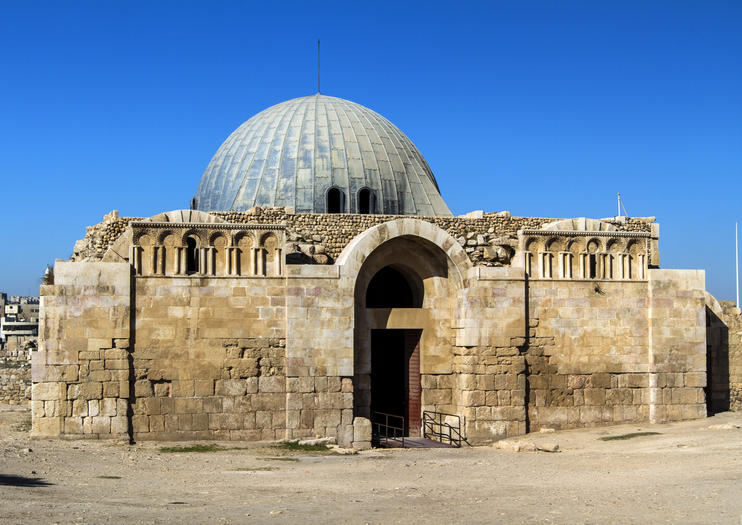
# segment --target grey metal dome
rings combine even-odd
[[[194,209],[206,211],[243,211],[255,206],[294,206],[297,212],[318,213],[337,211],[352,213],[366,212],[375,213],[432,216],[452,216],[451,212],[441,198],[436,181],[426,161],[411,141],[393,124],[370,109],[344,99],[318,94],[285,101],[260,112],[236,129],[219,148],[204,172],[195,196]]]

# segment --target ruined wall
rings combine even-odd
[[[29,403],[31,396],[31,353],[23,345],[19,346],[14,344],[6,344],[0,351],[0,403],[11,405],[19,405]]]
[[[295,263],[332,264],[349,241],[367,229],[379,224],[404,217],[392,215],[334,214],[314,214],[294,213],[292,208],[265,208],[257,207],[245,212],[215,212],[211,214],[234,224],[279,224],[287,226],[287,239],[291,245],[286,254],[294,254],[288,261]],[[531,217],[512,217],[509,212],[479,214],[475,217],[407,217],[426,221],[441,228],[457,240],[465,249],[468,256],[476,265],[489,266],[507,265],[517,244],[516,233],[519,229],[534,229],[559,219]],[[107,214],[102,223],[88,227],[85,237],[76,243],[72,260],[101,260],[107,249],[123,233],[130,222],[143,220],[135,217],[119,217],[117,211]],[[618,231],[631,231],[650,232],[652,218],[625,218],[621,221],[613,223]],[[506,251],[496,250],[496,246],[505,246]]]
[[[127,263],[75,263],[58,261],[55,266],[55,284],[41,286],[39,337],[39,350],[32,356],[32,436],[49,436],[126,437],[128,429],[126,397],[129,391],[129,371],[128,360],[131,287],[131,269]]]
[[[736,411],[742,411],[742,315],[739,308],[735,306],[733,302],[729,301],[722,301],[721,305],[723,309],[723,318],[726,324],[728,331],[728,368],[729,390],[729,409]]]

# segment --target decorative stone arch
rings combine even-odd
[[[274,239],[277,244],[279,241],[278,237],[276,236],[274,232],[265,232],[267,233],[263,233],[260,237],[260,243],[259,241],[260,246],[266,247],[269,240]]]
[[[585,251],[588,253],[599,253],[604,251],[604,244],[600,237],[591,237],[585,239]]]
[[[433,224],[419,219],[407,218],[401,218],[380,224],[366,230],[352,239],[339,255],[335,264],[342,267],[344,274],[355,279],[369,255],[385,242],[400,237],[420,238],[438,247],[447,257],[455,272],[454,276],[463,288],[468,286],[468,273],[474,266],[461,246],[448,232]]]
[[[206,239],[204,237],[204,232],[191,228],[187,228],[182,232],[180,236],[181,244],[185,246],[189,237],[197,239],[199,248],[203,247],[207,245]]]
[[[546,242],[546,250],[551,252],[558,251],[562,251],[565,247],[566,242],[564,238],[558,237],[550,237]]]
[[[175,233],[173,230],[169,229],[164,229],[157,237],[157,244],[162,245],[164,244],[166,238],[170,235],[174,235]]]
[[[148,229],[137,229],[132,232],[131,242],[135,245],[140,245],[143,238],[152,239],[152,232]]]
[[[627,253],[634,254],[639,254],[642,250],[642,242],[637,239],[630,239],[626,244],[624,250]]]
[[[231,238],[232,246],[239,246],[240,242],[246,239],[250,244],[251,246],[255,244],[255,239],[253,235],[250,231],[238,231],[233,234]]]
[[[624,251],[626,246],[623,240],[618,238],[608,238],[606,241],[605,250],[606,252],[617,253]]]
[[[230,242],[231,239],[229,237],[226,233],[227,232],[219,231],[215,231],[211,233],[210,233],[208,237],[208,245],[210,246],[214,246],[214,241],[218,238],[224,238],[226,242]]]

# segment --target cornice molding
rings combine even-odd
[[[228,230],[286,230],[286,225],[274,224],[248,224],[226,223],[187,223],[165,222],[148,222],[139,221],[129,223],[134,228],[142,228],[161,229],[165,228],[180,229],[191,229]]]
[[[524,229],[517,232],[519,236],[524,235],[534,235],[551,237],[553,236],[576,237],[611,237],[634,238],[650,238],[651,234],[647,232],[605,231],[568,230],[553,230],[531,229]]]

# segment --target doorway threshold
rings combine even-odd
[[[378,443],[374,443],[377,448],[413,448],[417,449],[426,448],[457,448],[453,445],[421,437],[405,437],[404,440],[398,439],[392,439],[382,440]]]

